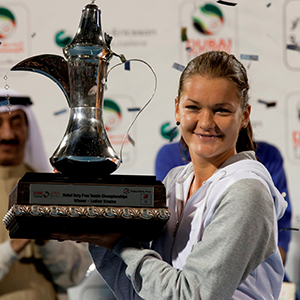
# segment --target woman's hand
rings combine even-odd
[[[23,250],[30,241],[30,239],[11,239],[11,245],[14,251],[18,254]]]
[[[65,233],[53,233],[50,235],[52,239],[56,239],[60,241],[69,240],[75,241],[79,243],[81,242],[85,242],[104,247],[111,250],[117,241],[122,235],[121,233],[117,233],[97,234],[93,233],[91,234],[87,233],[78,235]]]

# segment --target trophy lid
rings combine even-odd
[[[63,51],[66,58],[73,56],[88,56],[86,57],[95,56],[99,56],[104,48],[108,48],[104,39],[102,30],[101,25],[101,10],[97,5],[93,4],[88,4],[83,8],[80,23],[76,34],[71,43],[64,48]]]

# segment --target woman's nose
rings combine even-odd
[[[198,120],[199,125],[203,130],[208,131],[214,128],[215,124],[214,119],[214,115],[212,111],[208,110],[202,110],[199,117],[199,122]]]

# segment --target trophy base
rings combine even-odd
[[[86,233],[100,233],[121,232],[140,241],[150,241],[159,236],[171,214],[165,204],[165,189],[162,183],[156,180],[154,176],[111,175],[101,179],[95,179],[91,182],[86,182],[82,180],[66,177],[60,174],[38,173],[26,173],[21,179],[10,195],[9,205],[10,209],[3,219],[4,224],[8,230],[11,238],[50,239],[52,233],[67,233],[73,235],[78,235]]]
[[[78,235],[86,233],[100,233],[121,232],[140,241],[150,241],[156,238],[162,231],[165,224],[169,217],[169,211],[165,208],[156,209],[142,208],[99,207],[67,206],[52,206],[30,205],[18,205],[14,204],[4,218],[3,222],[8,230],[11,238],[44,239],[51,239],[51,233],[66,233],[74,235]]]

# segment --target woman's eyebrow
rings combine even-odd
[[[227,106],[231,107],[234,106],[230,103],[228,102],[219,102],[221,103],[217,103],[213,106],[218,107],[229,107]]]
[[[188,98],[185,100],[190,101],[196,104],[200,104],[198,103],[200,102],[195,100]]]

